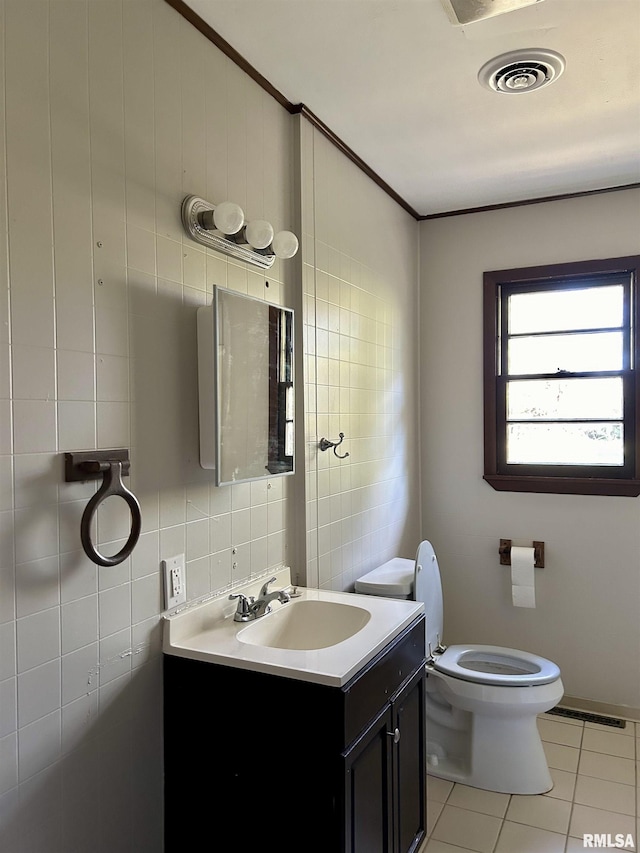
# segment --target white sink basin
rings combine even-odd
[[[285,606],[251,623],[237,633],[237,639],[241,642],[253,645],[282,649],[310,650],[328,648],[352,637],[370,621],[371,613],[359,606],[320,600],[294,599]]]
[[[342,686],[397,635],[424,612],[424,605],[416,602],[299,587],[299,594],[286,603],[272,602],[272,612],[249,623],[236,622],[233,617],[237,602],[229,599],[229,590],[207,601],[187,606],[165,617],[163,629],[163,649],[165,654],[334,686]],[[232,589],[250,596],[257,596],[266,580],[275,575],[276,579],[269,587],[274,590],[285,589],[291,585],[290,569],[283,567]]]

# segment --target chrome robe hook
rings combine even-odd
[[[349,453],[348,452],[342,455],[338,454],[336,448],[343,442],[344,438],[344,433],[340,432],[339,435],[339,440],[334,442],[323,437],[319,443],[319,447],[321,451],[325,451],[330,448],[333,448],[334,455],[339,459],[343,459],[349,457]]]

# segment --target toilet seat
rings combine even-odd
[[[433,665],[436,670],[456,678],[480,684],[510,687],[532,686],[550,683],[560,678],[560,668],[554,663],[544,658],[524,651],[488,645],[451,645],[442,654],[434,656]]]

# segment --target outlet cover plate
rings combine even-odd
[[[164,581],[165,607],[168,610],[186,602],[185,556],[181,554],[161,561]]]

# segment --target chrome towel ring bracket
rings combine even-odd
[[[108,450],[77,453],[65,453],[65,482],[72,482],[103,478],[101,486],[87,504],[81,520],[81,540],[84,551],[93,562],[102,567],[114,566],[122,562],[130,555],[138,541],[141,530],[141,508],[136,496],[123,484],[122,475],[128,475],[130,467],[128,450]],[[91,540],[91,523],[99,505],[110,496],[121,496],[129,506],[131,517],[131,530],[126,543],[118,553],[110,557],[99,553]]]
[[[327,439],[323,437],[319,443],[319,447],[321,451],[325,451],[330,448],[332,448],[335,456],[340,459],[344,459],[350,456],[348,452],[342,455],[338,454],[336,448],[343,442],[344,438],[344,433],[340,432],[338,441],[332,441]]]

